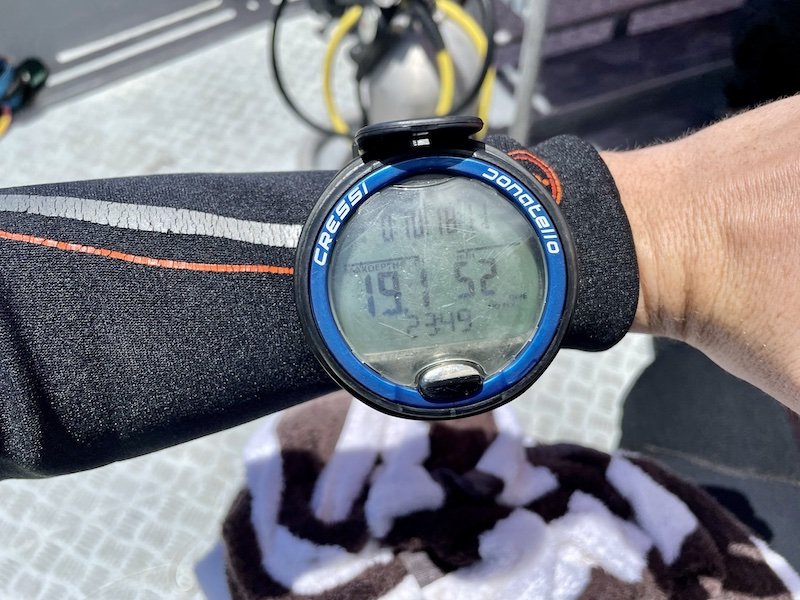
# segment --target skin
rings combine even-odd
[[[800,96],[775,102],[733,117],[680,140],[630,152],[602,154],[616,181],[633,231],[641,280],[634,330],[679,339],[699,348],[723,368],[769,393],[795,412],[800,413]]]

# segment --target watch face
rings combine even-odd
[[[383,377],[399,385],[414,386],[421,372],[432,365],[452,361],[473,365],[485,378],[502,370],[535,335],[544,308],[548,282],[542,245],[528,218],[510,200],[493,188],[475,179],[432,174],[413,177],[380,190],[363,203],[338,234],[328,276],[329,302],[338,330],[356,357]]]

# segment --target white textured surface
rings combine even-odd
[[[139,598],[200,598],[201,593],[193,572],[195,563],[214,543],[231,498],[242,483],[241,448],[254,427],[250,424],[155,454],[84,473],[40,481],[0,481],[0,599]],[[88,96],[51,109],[40,118],[14,126],[0,145],[0,187],[70,180],[166,172],[290,170],[309,163],[305,151],[314,144],[315,135],[297,121],[283,105],[266,73],[264,30],[252,32]],[[648,337],[630,336],[610,352],[598,354],[563,352],[532,391],[514,403],[528,432],[542,441],[566,439],[609,450],[619,439],[620,399],[653,355]],[[289,32],[291,64],[313,71],[321,45],[308,36]],[[310,97],[317,93],[316,81],[297,90]]]
[[[194,573],[195,563],[209,550],[218,536],[220,523],[243,477],[241,449],[254,428],[253,423],[160,452],[87,472],[38,481],[5,481],[0,483],[0,599],[141,598],[202,598]]]
[[[0,143],[0,187],[83,179],[174,172],[233,172],[294,170],[305,159],[300,153],[313,144],[317,137],[286,108],[275,87],[267,65],[266,28],[261,28],[91,94],[48,109],[40,118],[14,124]],[[324,46],[320,37],[308,34],[316,31],[311,18],[287,20],[280,38],[288,41],[284,53],[287,73],[313,75],[301,85],[289,85],[291,91],[310,103],[309,111],[320,119],[324,116],[319,99],[319,65]],[[346,98],[350,92],[345,73],[335,80],[343,89],[338,97]]]
[[[599,353],[590,353],[573,350],[563,350],[533,387],[512,403],[527,431],[542,443],[570,440],[605,451],[616,448],[620,438],[620,422],[622,415],[622,400],[641,372],[653,360],[652,337],[641,334],[630,334],[610,350]]]

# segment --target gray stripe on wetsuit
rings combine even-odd
[[[115,227],[149,232],[212,236],[256,244],[296,249],[302,225],[294,224],[279,224],[237,219],[210,213],[186,209],[95,200],[74,197],[9,194],[0,194],[0,211],[32,214],[49,217],[59,217]]]

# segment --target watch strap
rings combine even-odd
[[[557,136],[528,149],[507,136],[493,136],[485,140],[514,159],[547,188],[558,205],[573,234],[578,266],[577,297],[570,324],[563,342],[563,347],[594,351],[604,350],[619,342],[632,326],[638,301],[639,281],[637,261],[631,229],[612,176],[598,152],[588,143],[574,136]]]

